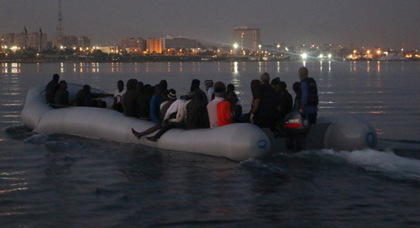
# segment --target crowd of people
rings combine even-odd
[[[174,128],[190,129],[205,128],[215,128],[238,122],[249,122],[261,128],[269,128],[282,127],[285,118],[288,113],[295,111],[307,114],[310,124],[315,124],[317,116],[318,94],[316,82],[313,78],[308,77],[309,70],[305,67],[301,67],[298,72],[300,82],[293,83],[294,99],[287,89],[287,84],[278,77],[271,80],[269,73],[263,73],[258,80],[251,80],[252,103],[250,113],[243,113],[241,104],[235,92],[235,88],[233,84],[226,85],[220,81],[214,83],[210,80],[204,80],[205,92],[200,87],[200,80],[192,79],[190,90],[186,94],[181,96],[177,100],[177,95],[175,89],[168,89],[167,80],[162,80],[155,86],[141,82],[136,79],[129,79],[125,87],[123,80],[117,81],[117,90],[112,94],[91,93],[89,85],[85,85],[77,94],[75,101],[70,101],[66,80],[59,81],[59,75],[55,74],[52,79],[47,85],[45,91],[45,98],[48,104],[55,108],[59,108],[71,106],[84,106],[105,108],[107,104],[99,98],[112,95],[114,99],[111,109],[118,111],[129,117],[133,117],[151,121],[156,125],[140,133],[132,128],[132,132],[138,139],[159,130],[154,136],[145,137],[151,141],[157,141],[168,130]]]

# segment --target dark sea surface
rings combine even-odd
[[[0,64],[0,227],[375,227],[420,227],[420,64],[408,61],[386,62],[297,61],[293,62],[199,62],[143,63],[84,63]],[[28,89],[34,86],[48,83],[56,72],[69,83],[85,84],[112,93],[116,88],[117,81],[133,78],[153,85],[166,78],[170,88],[174,88],[179,96],[188,91],[192,79],[197,78],[203,83],[206,79],[234,84],[245,111],[249,111],[251,99],[250,81],[265,72],[286,82],[293,96],[292,84],[298,80],[297,69],[303,65],[307,66],[311,76],[317,81],[320,99],[319,116],[353,114],[369,121],[377,130],[379,141],[378,148],[351,152],[327,150],[307,151],[291,154],[279,151],[264,158],[251,159],[237,163],[224,158],[156,149],[135,145],[88,139],[63,135],[45,135],[28,131],[22,125],[20,116]]]

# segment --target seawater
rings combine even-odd
[[[181,62],[159,63],[48,63],[36,64],[2,63],[0,70],[0,101],[0,227],[419,227],[420,223],[420,138],[419,107],[420,77],[419,62],[381,62],[297,61],[293,62]],[[28,89],[36,85],[46,84],[56,72],[69,83],[85,84],[112,93],[116,88],[116,81],[134,78],[153,85],[166,78],[170,88],[174,88],[179,96],[187,92],[192,79],[220,81],[233,84],[246,112],[251,107],[250,81],[265,72],[286,82],[292,95],[291,85],[298,80],[297,69],[304,65],[309,68],[310,75],[318,82],[320,101],[320,116],[353,114],[369,121],[378,132],[379,142],[378,148],[351,152],[330,150],[308,151],[293,154],[278,152],[264,158],[247,160],[238,163],[222,158],[149,148],[142,146],[87,139],[62,135],[45,135],[27,131],[21,124],[20,115]]]

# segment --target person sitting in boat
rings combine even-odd
[[[199,88],[200,84],[200,81],[197,79],[193,79],[191,83],[191,85],[190,92],[193,93],[196,89],[200,90],[198,91],[204,95],[200,96],[203,102],[203,103],[207,105],[209,103],[208,100],[207,96],[205,92]]]
[[[242,122],[243,115],[242,114],[242,106],[240,101],[238,97],[235,92],[235,86],[232,84],[228,84],[226,88],[226,90],[225,99],[229,101],[231,104],[232,112],[234,119],[235,122]]]
[[[156,84],[154,90],[154,94],[151,100],[150,101],[150,118],[152,122],[157,123],[161,123],[161,121],[159,117],[160,113],[160,106],[163,101],[162,100],[162,90],[160,85],[158,84]]]
[[[81,106],[98,107],[102,105],[102,103],[100,102],[98,103],[96,98],[101,98],[109,96],[113,96],[112,94],[98,93],[92,93],[91,91],[91,87],[88,85],[84,85],[82,89],[77,92],[75,104],[77,106]]]
[[[215,93],[215,97],[207,106],[208,115],[209,115],[210,128],[213,128],[223,126],[229,124],[233,122],[233,120],[231,112],[231,107],[230,102],[225,100],[224,95],[225,97],[226,88],[225,84],[219,81],[214,84]]]
[[[132,117],[136,117],[138,116],[137,112],[138,110],[137,105],[138,101],[137,103],[138,94],[136,89],[137,87],[137,79],[129,79],[127,83],[127,89],[122,98],[123,112],[125,116]]]
[[[253,115],[253,123],[261,128],[270,128],[275,126],[276,120],[276,113],[277,99],[274,91],[269,82],[271,78],[267,72],[260,75],[260,88],[259,97],[254,98],[253,108],[251,112]]]
[[[295,95],[295,97],[293,107],[293,111],[299,111],[300,107],[301,95],[301,89],[300,82],[296,82],[293,84],[293,88]]]
[[[138,110],[138,117],[143,120],[150,120],[150,100],[152,99],[154,91],[153,87],[149,84],[145,84],[143,88],[140,89],[137,101],[139,103],[137,104]]]
[[[175,118],[176,117],[176,111],[179,109],[172,107],[174,108],[170,109],[171,108],[173,103],[177,101],[176,98],[176,91],[173,89],[171,89],[167,91],[167,95],[165,101],[161,104],[160,109],[160,117],[161,121],[150,128],[142,132],[139,132],[135,131],[132,127],[132,133],[137,137],[135,138],[139,139],[144,136],[154,132],[157,130],[161,129],[162,125],[163,122],[167,121],[171,118]],[[175,113],[175,115],[170,115],[174,113]]]
[[[67,90],[67,84],[65,80],[61,80],[59,84],[60,87],[55,94],[54,99],[54,106],[52,107],[58,108],[69,107],[71,103],[69,97],[69,93]]]
[[[192,95],[191,100],[186,106],[186,112],[188,115],[185,120],[186,124],[186,128],[187,130],[191,129],[204,128],[209,128],[209,119],[206,105],[202,102],[202,98],[199,96],[203,96],[204,95],[197,90],[196,89]]]
[[[301,67],[298,72],[300,80],[301,90],[302,95],[301,100],[300,107],[299,111],[307,114],[310,124],[316,124],[318,107],[317,108],[318,102],[318,92],[316,83],[314,79],[309,77],[308,76],[308,69],[305,67]]]
[[[206,89],[206,93],[208,101],[209,102],[213,100],[214,98],[214,92],[213,81],[211,80],[205,80],[204,84]]]
[[[121,80],[120,79],[117,83],[117,90],[114,91],[114,101],[112,105],[112,109],[122,113],[123,111],[122,98],[126,91],[124,88],[124,82]]]
[[[47,103],[52,104],[54,103],[54,97],[56,92],[59,88],[59,76],[58,74],[54,74],[52,79],[47,85],[45,89],[45,101],[46,99]]]
[[[243,115],[242,114],[242,107],[236,94],[233,90],[229,90],[231,91],[227,91],[225,95],[225,100],[229,101],[231,108],[231,113],[233,120],[231,121],[236,122],[242,122]]]
[[[166,100],[166,96],[168,93],[168,84],[166,80],[162,79],[159,83],[159,85],[161,89],[161,91],[162,101]]]
[[[176,117],[163,122],[162,127],[159,131],[159,132],[152,136],[148,137],[146,137],[147,140],[155,142],[161,137],[164,133],[173,128],[180,128],[184,129],[186,128],[186,124],[187,110],[186,108],[188,104],[191,100],[192,94],[193,93],[189,92],[187,97],[185,98],[188,100],[180,99],[178,100],[172,104],[170,108],[168,109],[167,114],[172,110],[172,106],[178,106],[178,109],[176,113]]]

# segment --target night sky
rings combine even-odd
[[[375,46],[394,48],[403,48],[412,50],[419,49],[420,11],[420,0],[62,0],[62,10],[64,34],[90,37],[92,45],[118,44],[121,39],[131,37],[152,38],[160,38],[168,35],[194,38],[206,43],[210,42],[222,45],[232,42],[233,30],[235,26],[245,26],[261,28],[261,40],[263,44],[286,43],[287,45],[303,43],[325,44],[329,43],[347,46],[351,44],[368,47]],[[48,34],[48,40],[55,36],[58,23],[58,0],[0,0],[0,34],[21,32],[26,25],[28,32],[38,32],[40,26],[44,34]]]

